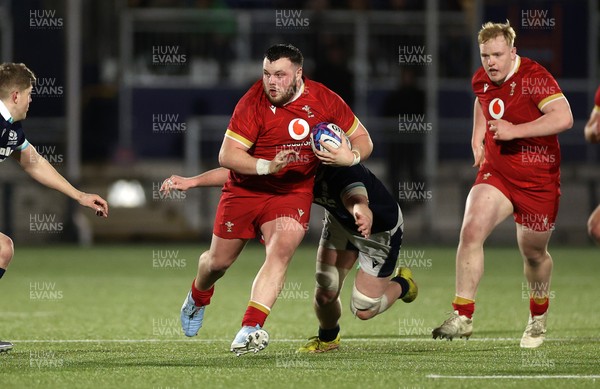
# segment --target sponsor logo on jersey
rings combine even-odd
[[[309,132],[309,124],[304,119],[296,118],[291,120],[288,126],[288,131],[293,140],[300,140],[305,139]]]
[[[483,88],[483,92],[485,93],[489,87],[489,84],[487,83],[485,83]]]
[[[10,130],[8,138],[7,146],[16,145],[18,138],[17,134],[14,130]]]
[[[7,157],[11,155],[13,151],[13,149],[9,147],[0,147],[0,156],[3,157]]]
[[[490,103],[488,109],[489,113],[493,119],[501,119],[503,116],[505,108],[504,102],[499,98],[494,98]]]

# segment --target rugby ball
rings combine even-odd
[[[335,124],[326,122],[321,122],[314,126],[311,130],[310,138],[313,151],[322,151],[327,152],[326,149],[321,147],[320,141],[321,141],[331,147],[338,148],[341,144],[343,133],[342,129]]]

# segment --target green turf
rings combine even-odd
[[[552,248],[556,269],[552,285],[548,340],[539,350],[520,350],[518,343],[527,319],[528,307],[520,259],[516,248],[487,248],[486,271],[478,295],[472,340],[436,341],[430,339],[430,329],[445,320],[454,291],[454,248],[403,248],[404,261],[411,264],[421,291],[417,300],[409,305],[399,302],[384,314],[367,322],[352,318],[348,307],[349,282],[343,292],[342,347],[338,352],[307,356],[294,354],[305,338],[316,334],[317,323],[312,310],[315,246],[307,245],[298,250],[281,295],[266,324],[272,340],[268,348],[259,354],[237,357],[228,351],[246,306],[253,277],[262,263],[263,248],[250,245],[224,278],[218,282],[212,305],[207,308],[204,326],[197,337],[188,340],[179,330],[179,309],[196,271],[197,259],[205,245],[176,247],[156,244],[141,246],[55,247],[17,248],[15,259],[0,284],[0,339],[13,341],[16,349],[0,355],[0,387],[5,388],[312,388],[323,388],[534,387],[595,387],[600,381],[585,376],[600,374],[600,320],[598,275],[600,271],[600,251],[595,248]],[[534,375],[548,378],[525,379]]]

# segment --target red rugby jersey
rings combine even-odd
[[[481,105],[486,121],[494,119],[503,119],[514,124],[519,124],[532,121],[543,115],[542,110],[545,105],[557,99],[565,98],[558,84],[549,72],[535,61],[517,55],[514,68],[501,85],[492,83],[482,66],[477,70],[472,79],[472,87]],[[516,139],[507,142],[493,139],[494,133],[488,129],[485,134],[485,163],[489,163],[492,167],[514,183],[523,187],[531,187],[559,178],[560,150],[557,135]]]
[[[596,92],[594,101],[595,107],[593,108],[597,111],[600,111],[600,86],[599,86]]]
[[[250,189],[270,193],[287,193],[293,191],[308,192],[312,193],[315,170],[320,162],[310,147],[310,128],[321,122],[331,122],[337,124],[349,137],[358,127],[358,120],[350,108],[338,95],[321,84],[303,77],[304,85],[298,98],[282,107],[275,107],[269,102],[263,88],[262,80],[257,81],[240,100],[237,104],[225,135],[249,148],[249,153],[256,158],[272,160],[279,151],[287,149],[297,150],[300,154],[283,169],[276,174],[259,176],[255,175],[244,175],[231,171],[227,185],[237,185]]]

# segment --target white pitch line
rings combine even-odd
[[[184,338],[154,338],[152,339],[33,339],[9,340],[13,343],[144,343],[165,342],[214,343],[231,341],[231,339],[208,339],[196,338],[192,339]],[[344,337],[342,341],[349,342],[373,342],[377,343],[384,342],[404,342],[408,343],[415,342],[430,342],[433,344],[444,344],[448,341],[441,341],[428,338],[358,338]],[[521,338],[476,338],[467,340],[457,340],[452,343],[459,344],[471,342],[508,342],[519,341]],[[545,342],[584,340],[580,338],[547,338]],[[305,342],[303,338],[284,339],[272,339],[271,342]]]
[[[448,375],[426,375],[426,378],[437,379],[510,379],[514,380],[523,379],[600,379],[600,375],[483,375],[479,376],[473,375],[458,375],[454,376]]]

